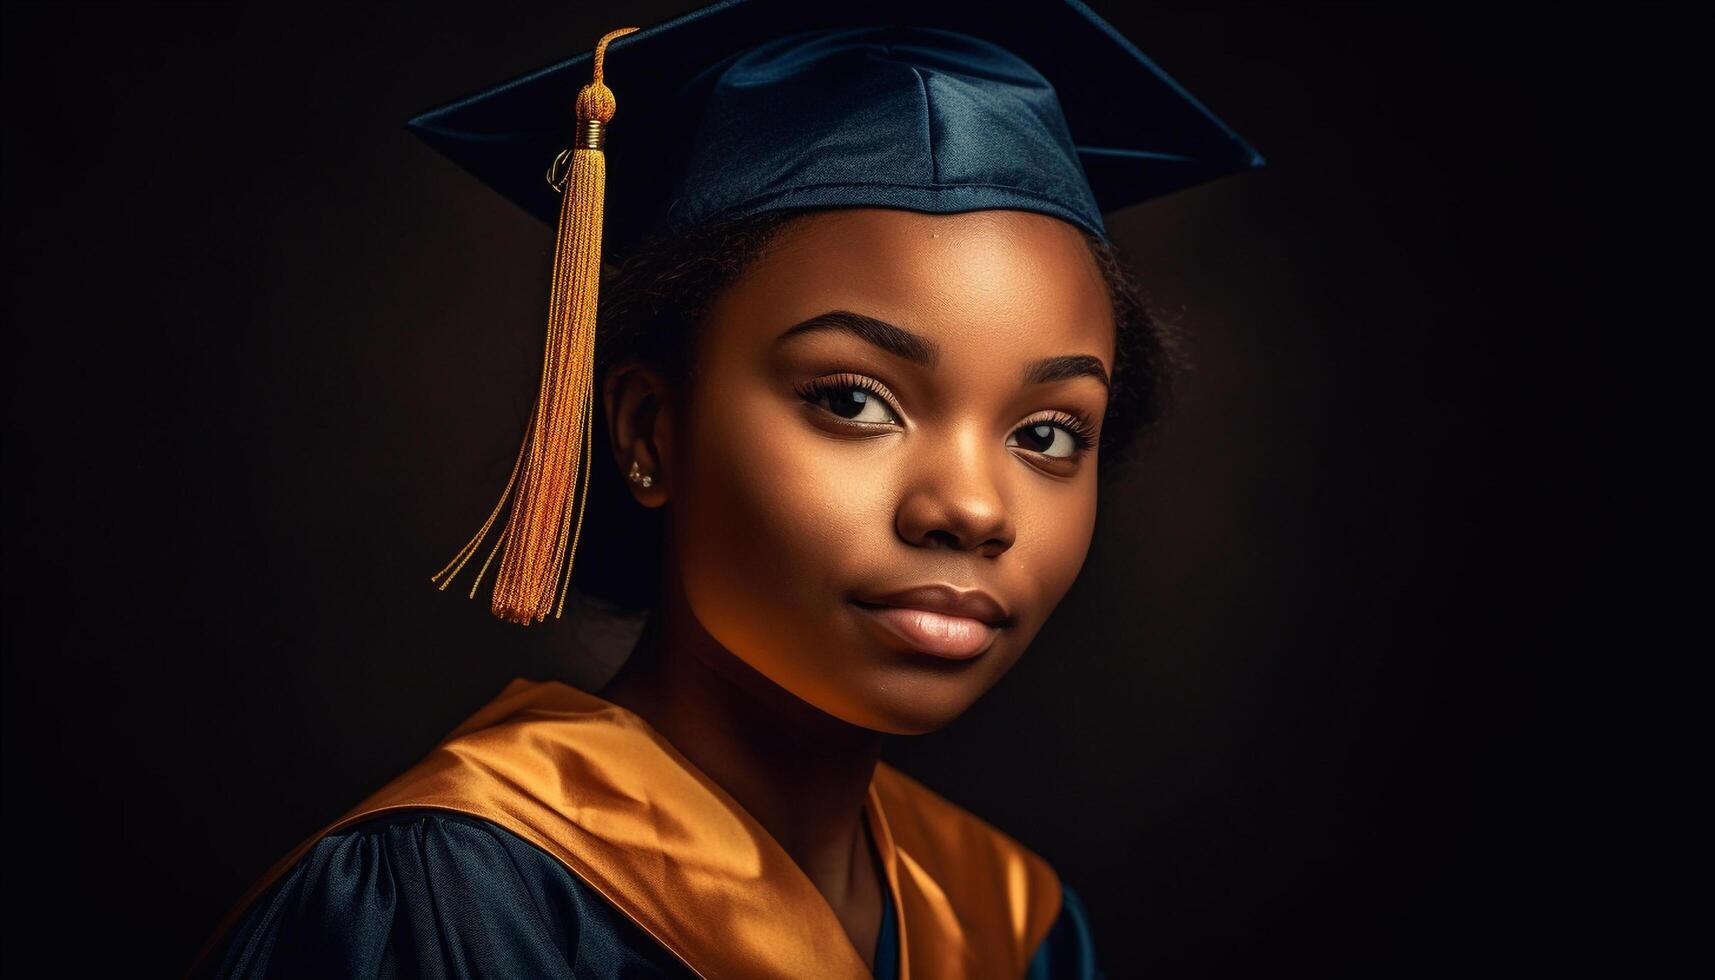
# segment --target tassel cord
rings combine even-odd
[[[542,372],[530,426],[501,497],[476,535],[432,578],[443,590],[477,551],[504,511],[508,511],[503,528],[471,585],[472,598],[498,552],[492,607],[495,616],[524,625],[562,614],[587,499],[593,425],[593,386],[596,314],[601,262],[606,163],[601,147],[605,126],[615,114],[615,99],[602,80],[606,44],[638,28],[623,28],[604,35],[595,48],[592,82],[578,92],[577,117],[580,144],[572,149],[564,184],[555,244]]]

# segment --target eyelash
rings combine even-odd
[[[862,375],[844,373],[814,380],[794,387],[799,395],[812,404],[829,395],[854,389],[862,389],[874,395],[886,404],[890,411],[900,414],[896,401],[880,383]],[[853,423],[861,426],[868,423]]]
[[[823,397],[855,388],[867,391],[879,398],[896,414],[901,414],[893,397],[881,384],[865,376],[847,373],[814,380],[794,386],[797,393],[807,402],[816,406]],[[1080,456],[1094,448],[1097,438],[1095,425],[1083,413],[1073,414],[1061,411],[1056,411],[1024,421],[1018,428],[1022,429],[1044,424],[1054,424],[1064,429],[1071,435]],[[871,425],[875,423],[854,423],[856,425]]]
[[[1094,448],[1096,441],[1096,428],[1083,414],[1075,415],[1062,412],[1052,412],[1045,416],[1025,421],[1019,428],[1026,428],[1044,424],[1054,424],[1063,428],[1072,436],[1080,454]]]

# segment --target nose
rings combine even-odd
[[[999,472],[1010,454],[1004,450],[989,452],[976,432],[963,432],[950,439],[920,446],[909,471],[907,489],[901,498],[896,517],[897,533],[908,543],[918,547],[976,551],[985,557],[996,557],[1011,547],[1017,534]]]

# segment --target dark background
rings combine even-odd
[[[1677,720],[1650,652],[1708,644],[1663,633],[1628,592],[1656,572],[1637,545],[1661,526],[1660,416],[1639,428],[1622,416],[1640,379],[1661,396],[1705,318],[1665,308],[1661,286],[1693,266],[1660,246],[1701,228],[1703,199],[1671,188],[1676,133],[1705,125],[1683,102],[1707,13],[1665,6],[1509,14],[1497,8],[1092,4],[1266,156],[1269,166],[1114,215],[1110,225],[1157,304],[1179,317],[1195,363],[1173,417],[1136,478],[1109,491],[1086,572],[1015,673],[944,733],[891,743],[889,758],[1045,855],[1088,901],[1105,964],[1114,975],[1219,976],[1287,965],[1347,976],[1664,965],[1690,914],[1674,905]],[[6,971],[170,976],[183,968],[233,899],[273,860],[414,760],[514,676],[564,676],[572,649],[562,623],[520,629],[427,582],[490,507],[497,488],[471,461],[510,457],[537,373],[551,233],[404,133],[408,115],[587,48],[607,28],[660,21],[696,4],[607,2],[511,11],[25,5],[5,7],[4,863]]]

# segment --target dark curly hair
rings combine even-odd
[[[652,607],[657,599],[660,555],[663,547],[662,510],[636,507],[611,459],[599,383],[613,366],[636,357],[681,383],[695,367],[698,330],[717,296],[772,244],[786,225],[814,210],[776,210],[701,226],[676,237],[649,240],[604,275],[598,314],[596,364],[598,381],[588,505],[572,572],[577,590],[620,610],[634,611]],[[1098,449],[1099,479],[1107,483],[1131,463],[1136,442],[1162,420],[1180,359],[1173,329],[1146,304],[1139,287],[1111,242],[1084,231],[1084,237],[1109,292],[1116,325],[1116,357]]]

